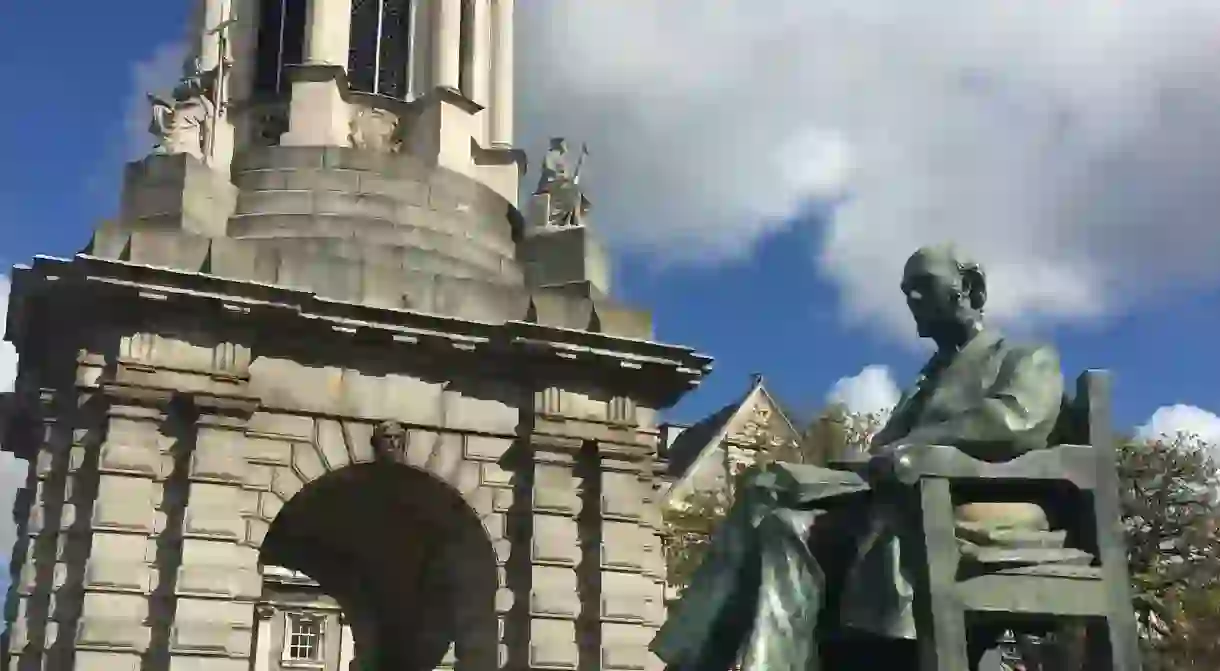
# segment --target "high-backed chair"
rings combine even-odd
[[[1020,631],[1052,631],[1070,623],[1084,621],[1086,636],[1085,668],[1091,671],[1139,671],[1140,664],[1119,501],[1117,457],[1111,425],[1108,374],[1089,370],[1078,379],[1076,398],[1066,402],[1052,448],[1034,451],[1008,462],[990,463],[976,460],[951,447],[915,447],[901,461],[902,478],[911,484],[912,509],[919,520],[903,543],[903,558],[915,577],[915,614],[921,666],[926,671],[968,671],[967,635],[969,627],[997,627]],[[1037,560],[1040,553],[1016,551],[1010,561],[1000,560],[982,566],[963,557],[955,525],[955,505],[981,499],[1039,503],[1047,512],[1053,529],[1066,532],[1066,547],[1077,550],[1077,561]]]

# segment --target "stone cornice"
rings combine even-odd
[[[524,365],[524,375],[559,375],[592,368],[661,408],[696,386],[711,369],[712,359],[686,347],[520,321],[489,323],[399,309],[382,308],[327,299],[304,290],[99,258],[81,254],[70,260],[38,256],[31,267],[14,269],[22,281],[14,283],[38,294],[33,284],[58,283],[61,291],[91,295],[115,301],[151,301],[163,308],[227,316],[225,320],[269,322],[289,333],[391,347],[420,348],[461,356],[491,358],[509,366]],[[20,327],[24,319],[19,316],[11,319],[12,325]]]

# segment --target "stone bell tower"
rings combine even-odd
[[[326,0],[302,1],[204,0],[194,16],[195,55],[203,72],[215,73],[213,96],[219,103],[214,142],[207,152],[210,165],[223,170],[245,148],[271,144],[308,147],[397,146],[428,163],[471,177],[515,204],[521,155],[513,149],[513,0]]]
[[[516,196],[525,158],[513,143],[513,0],[203,0],[192,18],[192,55],[175,90],[151,96],[151,154],[126,168],[120,211],[71,258],[40,257],[14,268],[6,335],[21,356],[14,393],[0,396],[2,447],[30,463],[29,477],[13,512],[19,529],[5,614],[4,670],[246,671],[306,665],[312,668],[638,670],[658,667],[645,647],[664,616],[664,569],[654,497],[659,437],[656,414],[698,383],[711,361],[687,348],[654,342],[650,315],[614,300],[605,264],[587,226],[588,201],[577,177],[554,156],[530,208],[545,210],[527,222]],[[272,566],[282,585],[311,585],[327,595],[335,611],[304,616],[301,603],[267,590]]]

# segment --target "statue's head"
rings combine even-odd
[[[562,137],[555,137],[550,140],[550,150],[566,151],[567,149],[566,139]]]
[[[986,301],[986,284],[985,273],[979,264],[966,258],[950,245],[936,245],[922,248],[915,252],[906,263],[901,287],[914,320],[920,337],[931,338],[939,344],[961,344],[976,330],[981,327],[983,308]]]
[[[204,73],[198,58],[191,57],[186,60],[183,66],[183,75],[174,89],[172,94],[176,100],[186,100],[204,94],[205,90]]]

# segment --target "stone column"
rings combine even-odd
[[[137,671],[154,643],[154,631],[164,631],[167,613],[158,587],[171,573],[165,533],[176,502],[166,495],[166,483],[173,470],[175,437],[163,430],[169,419],[164,409],[170,398],[154,390],[116,385],[103,389],[107,402],[101,432],[91,432],[105,439],[95,449],[87,442],[73,448],[69,466],[72,494],[66,498],[64,519],[77,518],[61,566],[66,578],[52,608],[64,614],[57,617],[61,640],[74,634],[74,659],[69,663],[66,649],[48,661],[83,670]],[[75,583],[80,585],[79,618],[71,618],[73,597],[65,587]],[[71,558],[85,554],[79,543],[89,543],[88,555],[79,566]]]
[[[471,95],[473,102],[485,108],[489,107],[491,84],[491,30],[490,21],[491,17],[490,4],[491,0],[473,0],[471,40],[471,74],[472,90]],[[487,146],[490,126],[490,114],[485,112],[480,120],[477,140],[480,145]]]
[[[433,0],[431,47],[432,83],[434,87],[449,89],[455,91],[459,90],[461,42],[461,0]]]
[[[289,110],[289,130],[281,138],[281,145],[312,146],[348,146],[351,115],[348,105],[343,99],[339,77],[346,69],[350,30],[351,0],[311,0],[307,26],[304,65],[296,70],[296,77],[292,83],[292,95]]]
[[[190,493],[181,522],[181,555],[173,589],[176,605],[169,650],[175,666],[199,664],[206,658],[207,669],[248,671],[253,644],[255,603],[261,595],[258,545],[249,537],[246,518],[255,512],[258,491],[246,487],[245,437],[243,428],[258,403],[247,399],[197,399],[199,413],[194,442],[179,483],[183,494]]]
[[[647,635],[650,641],[666,620],[668,612],[666,601],[668,594],[664,530],[659,490],[656,480],[656,464],[650,464],[651,469],[647,481],[643,485],[651,495],[644,503],[642,524],[652,539],[651,545],[646,549],[642,575],[646,580],[643,624],[648,630]],[[663,671],[665,664],[649,651],[645,664],[647,671]]]
[[[56,626],[50,619],[50,606],[63,586],[54,584],[50,577],[61,571],[58,565],[63,557],[61,539],[72,519],[63,515],[65,491],[67,486],[69,457],[73,439],[72,426],[77,422],[71,415],[76,405],[74,392],[57,394],[47,389],[29,418],[31,430],[27,436],[10,429],[7,440],[29,440],[32,444],[29,449],[34,465],[25,489],[19,490],[13,511],[17,539],[12,550],[14,558],[19,562],[14,587],[6,603],[8,655],[4,669],[44,668],[46,650],[57,638]],[[26,447],[9,445],[10,449]]]
[[[533,669],[576,669],[580,660],[576,622],[581,613],[580,589],[576,568],[582,557],[578,520],[581,510],[579,482],[573,471],[575,455],[579,450],[582,441],[549,436],[534,436],[532,440],[533,474],[530,508],[531,514],[529,616],[529,656],[525,667]]]
[[[256,629],[255,633],[254,652],[255,658],[252,665],[252,671],[272,671],[273,636],[272,618],[276,610],[268,604],[263,603],[256,606],[255,613]],[[346,671],[346,667],[341,667],[343,671]]]
[[[489,144],[494,147],[509,148],[513,146],[513,121],[514,117],[513,98],[513,79],[514,65],[513,26],[514,0],[490,0],[490,64],[489,101]]]
[[[352,0],[310,0],[307,32],[305,44],[305,63],[322,64],[341,66],[346,70],[350,38],[350,24]]]
[[[194,54],[198,56],[201,70],[207,72],[216,69],[222,60],[226,60],[223,79],[217,85],[218,95],[216,116],[209,130],[211,136],[205,148],[207,162],[210,167],[227,175],[234,149],[234,128],[227,115],[227,102],[234,99],[232,87],[233,77],[229,68],[232,64],[233,41],[236,25],[227,29],[225,35],[229,42],[226,54],[222,54],[220,34],[211,32],[236,13],[233,4],[241,0],[200,0],[192,23],[197,29],[196,41],[193,46]]]
[[[657,556],[659,549],[655,532],[647,519],[647,509],[651,495],[651,471],[649,463],[617,446],[605,446],[601,456],[601,558],[600,662],[606,671],[651,669],[654,658],[647,652],[647,645],[653,636],[657,602],[661,598],[655,578]]]

